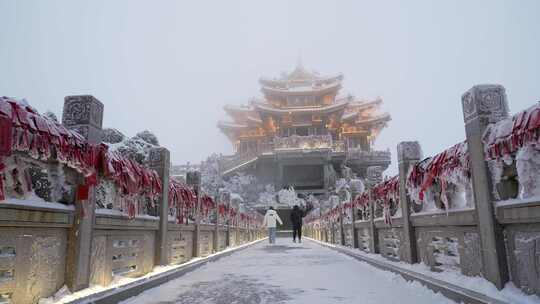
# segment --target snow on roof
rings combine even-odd
[[[224,110],[227,111],[251,111],[254,109],[250,106],[244,105],[232,105],[228,104],[224,106]]]
[[[349,112],[351,113],[347,113],[343,114],[341,119],[343,120],[347,120],[355,117],[358,115],[358,112]]]
[[[218,124],[219,127],[226,128],[237,128],[235,129],[241,128],[245,128],[249,126],[245,125],[239,124],[233,122],[219,121]]]
[[[283,109],[275,108],[267,104],[258,103],[254,105],[257,109],[270,112],[278,113],[282,113],[284,114],[292,112],[298,113],[329,112],[327,111],[337,110],[348,105],[347,101],[343,102],[335,103],[331,105],[322,107],[300,108],[293,108],[295,109],[289,108]]]
[[[300,85],[288,85],[284,87],[277,87],[266,85],[262,86],[263,91],[280,92],[293,92],[297,93],[300,92],[311,93],[324,91],[330,89],[338,88],[341,84],[341,81],[336,81],[331,83],[325,84],[317,85],[313,83],[308,83]]]

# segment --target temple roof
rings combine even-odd
[[[235,122],[219,121],[218,123],[218,127],[221,129],[228,130],[243,129],[248,128],[248,125],[233,123]]]
[[[356,125],[361,126],[377,124],[385,124],[389,121],[391,120],[391,116],[387,113],[383,113],[369,118],[364,118],[355,122]]]
[[[272,79],[262,78],[259,81],[262,86],[262,92],[272,94],[289,93],[322,93],[333,90],[338,90],[341,86],[341,82],[343,78],[341,74],[334,76],[324,77],[315,72],[307,71],[300,62],[295,69],[290,74],[285,74],[281,77]]]

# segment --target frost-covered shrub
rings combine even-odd
[[[217,196],[219,189],[223,186],[223,182],[221,176],[219,172],[219,163],[220,155],[213,153],[215,154],[210,155],[206,160],[202,162],[200,166],[201,178],[201,186],[203,191],[207,194],[211,196]]]
[[[147,130],[145,130],[140,132],[135,135],[135,138],[139,138],[148,143],[155,146],[159,146],[159,142],[157,137],[151,132]]]
[[[278,203],[281,205],[285,205],[291,207],[295,205],[300,205],[301,203],[294,188],[291,187],[287,189],[283,189],[278,192]]]
[[[126,136],[116,129],[110,128],[104,128],[102,132],[102,141],[106,143],[114,144],[119,143],[125,140]]]
[[[111,150],[119,153],[123,156],[131,159],[141,164],[145,163],[148,159],[149,154],[150,150],[156,146],[142,139],[141,137],[135,136],[135,137],[124,140],[118,143],[114,143],[109,145]]]
[[[540,151],[532,145],[528,145],[518,151],[516,155],[516,166],[520,187],[519,192],[520,198],[524,199],[534,197],[540,196],[540,179],[538,175],[540,171]]]
[[[273,184],[268,184],[264,187],[264,191],[260,193],[258,201],[258,203],[264,206],[272,206],[276,204],[277,203],[276,196],[277,195]]]
[[[365,188],[364,184],[361,179],[351,179],[349,183],[349,187],[351,192],[358,194],[364,192]]]
[[[249,204],[257,202],[259,195],[263,188],[263,186],[259,184],[257,178],[253,175],[242,173],[238,173],[231,177],[227,180],[223,181],[224,188],[232,193],[236,193],[241,196],[246,203]]]

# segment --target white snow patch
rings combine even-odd
[[[125,304],[168,302],[200,304],[221,302],[226,303],[252,303],[254,299],[258,299],[258,303],[289,303],[302,304],[325,303],[398,303],[409,304],[456,303],[422,286],[416,282],[408,282],[398,275],[379,270],[370,265],[311,242],[295,244],[289,239],[278,238],[277,245],[258,244],[252,248],[208,264],[185,276],[144,292],[138,296],[124,301]]]
[[[34,195],[26,199],[7,198],[6,200],[0,202],[1,206],[2,205],[22,206],[32,208],[42,208],[58,210],[67,211],[74,211],[76,206],[70,205],[66,205],[61,203],[53,202],[48,202]]]

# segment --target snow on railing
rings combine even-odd
[[[488,126],[483,136],[485,151],[485,156],[491,172],[494,189],[493,192],[496,198],[504,200],[518,197],[523,199],[540,196],[540,180],[537,175],[540,170],[540,102],[533,106],[511,117]]]
[[[112,201],[122,201],[118,204],[131,218],[138,214],[138,203],[143,198],[153,199],[161,192],[161,183],[156,172],[123,157],[116,153],[108,151],[107,145],[91,145],[79,134],[40,114],[28,105],[13,99],[0,96],[0,202],[8,197],[23,198],[33,193],[31,176],[28,169],[30,164],[45,167],[47,163],[56,162],[77,171],[85,177],[84,182],[78,185],[75,192],[76,200],[81,201],[88,199],[90,187],[102,184],[101,194],[105,196],[115,194]],[[55,175],[55,184],[51,188],[59,188],[63,192],[69,192],[61,168],[48,176]],[[113,191],[109,189],[113,184],[117,188]],[[52,195],[54,202],[60,195]],[[109,203],[103,203],[103,207],[108,208]]]
[[[424,212],[430,212],[440,210],[446,210],[470,208],[473,204],[471,179],[469,165],[469,156],[466,142],[461,142],[442,152],[430,158],[428,158],[414,165],[410,170],[407,176],[406,183],[407,191],[410,196],[412,201],[416,204],[413,209],[419,213],[418,207]]]

